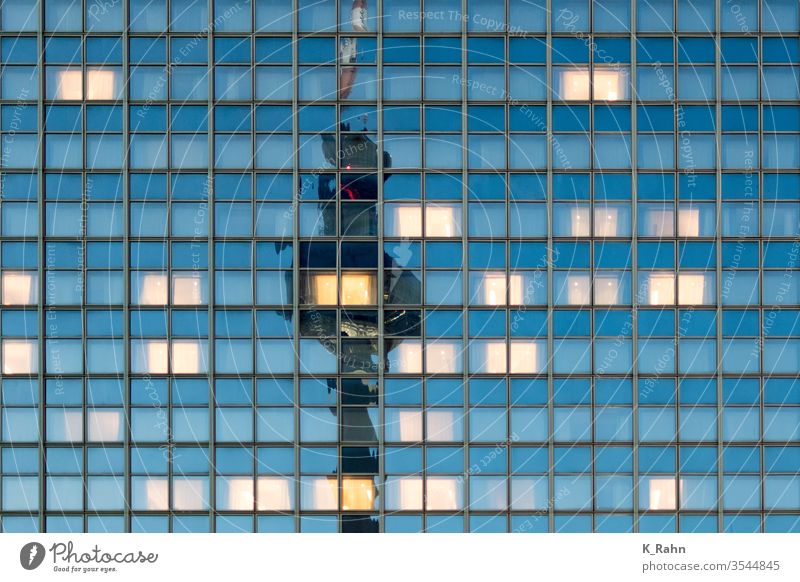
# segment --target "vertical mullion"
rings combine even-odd
[[[215,74],[216,68],[214,50],[214,3],[209,1],[207,31],[208,63],[207,67],[208,83],[208,108],[207,112],[208,130],[207,144],[208,150],[208,167],[205,188],[208,208],[209,284],[208,311],[207,370],[209,397],[209,506],[210,532],[216,532],[216,429],[216,423],[215,350],[215,304],[216,298],[215,231],[215,202],[214,173],[215,147],[214,120]],[[252,264],[250,274],[252,282],[253,266]],[[202,347],[202,338],[198,338],[200,344]]]
[[[37,306],[38,328],[38,366],[37,379],[38,383],[39,471],[39,532],[46,532],[45,508],[46,502],[46,474],[45,437],[46,432],[45,411],[44,365],[45,341],[45,314],[46,286],[44,264],[46,255],[44,245],[46,222],[44,186],[44,164],[45,160],[44,135],[45,110],[44,105],[45,78],[44,55],[44,2],[40,2],[38,9],[39,24],[37,32],[37,45],[39,50],[37,55],[38,77],[38,88],[37,109],[38,113],[37,170],[38,235],[37,239],[38,267],[38,299]]]

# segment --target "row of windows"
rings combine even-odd
[[[342,339],[338,350],[335,340],[299,339],[299,351],[290,339],[218,339],[214,341],[215,372],[225,374],[290,374],[296,369],[295,358],[299,357],[300,372],[307,374],[354,373],[375,373],[379,370],[400,374],[463,374],[465,355],[469,361],[467,371],[471,374],[545,374],[550,367],[555,374],[631,374],[634,366],[633,342],[629,339],[554,339],[552,359],[548,359],[546,339],[472,339],[465,350],[461,341],[440,339],[423,342],[417,339],[386,341],[383,359],[374,340]],[[722,341],[722,355],[718,363],[716,339],[684,339],[675,343],[674,339],[650,339],[639,342],[635,360],[636,369],[641,374],[714,374],[719,369],[728,374],[796,374],[800,369],[800,341],[793,339],[726,339]],[[196,375],[209,373],[208,339],[130,339],[129,367],[132,374],[159,374]],[[81,340],[49,340],[45,342],[45,372],[51,374],[119,374],[126,370],[125,341],[104,339],[87,340],[85,347]],[[39,341],[9,338],[2,341],[2,369],[4,375],[29,375],[39,373]]]
[[[467,449],[442,445],[387,447],[382,450],[387,474],[450,473],[475,472],[476,465],[487,473],[521,475],[542,474],[553,468],[559,474],[590,474],[594,465],[594,473],[632,473],[634,465],[631,447],[618,445],[596,446],[554,446],[552,465],[548,460],[548,448],[504,444],[496,447],[471,446]],[[282,447],[278,446],[252,448],[234,445],[216,447],[216,473],[230,475],[294,475],[298,460],[303,474],[377,474],[377,448],[361,446]],[[638,469],[639,474],[708,474],[718,472],[719,461],[717,448],[708,446],[647,446],[639,448]],[[121,474],[125,469],[124,449],[113,446],[88,446],[84,449],[67,446],[48,446],[45,453],[45,471],[53,476],[85,473],[96,475]],[[171,469],[174,474],[208,474],[211,464],[208,449],[194,446],[156,447],[152,445],[131,447],[130,470],[134,474],[164,475]],[[758,447],[726,445],[722,450],[721,462],[724,474],[759,473],[762,463],[767,474],[790,474],[800,472],[800,451],[797,446],[770,446]],[[6,476],[38,474],[40,465],[37,449],[19,445],[2,448]]]
[[[407,443],[427,443],[490,443],[512,441],[522,443],[657,442],[785,442],[798,440],[797,420],[800,410],[796,407],[764,407],[762,431],[759,408],[727,407],[719,413],[716,407],[640,407],[636,414],[624,407],[591,408],[587,407],[554,407],[551,430],[548,426],[548,408],[471,408],[467,415],[461,408],[432,407],[425,410],[410,408],[385,408],[385,424],[381,422],[378,407],[343,407],[338,414],[334,408],[300,408],[296,419],[292,408],[216,407],[214,434],[210,433],[208,407],[173,407],[170,411],[133,407],[130,411],[130,430],[122,419],[126,416],[122,408],[107,407],[86,409],[54,406],[45,409],[46,431],[41,435],[49,443],[99,442],[120,443],[127,437],[138,443],[172,442],[275,442],[334,443],[339,441],[358,444],[384,442]],[[40,437],[37,422],[39,414],[35,408],[3,408],[3,441],[18,443],[36,442]],[[556,472],[590,472],[592,458],[579,446],[570,457],[556,448]],[[422,470],[416,448],[394,458],[390,450],[385,457],[387,472],[413,472]],[[428,468],[429,472],[459,473],[464,469],[459,449],[428,449],[429,463],[437,450],[449,456]],[[767,447],[768,452],[778,451],[785,456],[780,464],[769,465],[767,472],[799,472],[796,446],[785,449]],[[725,471],[759,472],[757,449],[731,449],[725,455],[738,451],[756,456],[750,461],[726,460]],[[304,472],[330,472],[337,461],[336,448],[314,452],[325,460],[301,465]],[[506,473],[505,448],[501,446],[483,465],[483,473]],[[682,471],[717,472],[715,460],[707,460],[712,447],[706,447],[702,462]],[[599,465],[596,471],[630,472],[630,456],[614,465]],[[343,463],[357,468],[345,472],[375,472],[372,462],[359,465],[345,455]],[[530,461],[520,472],[547,473],[547,465]],[[208,471],[207,460],[197,469],[181,460],[182,471]],[[668,455],[658,469],[644,467],[644,471],[667,472]],[[287,468],[284,455],[281,472],[292,472],[291,462]],[[479,454],[491,453],[491,449],[471,449]],[[154,471],[166,472],[166,461]],[[634,417],[638,420],[638,432],[633,429]],[[532,450],[519,446],[517,453]],[[463,426],[468,418],[469,431]]]
[[[507,196],[514,201],[537,200],[589,200],[593,191],[595,200],[629,200],[633,197],[632,176],[626,173],[553,172],[551,188],[547,187],[548,175],[544,173],[524,173],[470,172],[465,181],[460,173],[426,173],[423,178],[419,173],[385,173],[384,175],[383,200],[419,199],[424,185],[426,200],[461,200],[466,193],[470,200],[502,201]],[[134,200],[167,200],[169,190],[172,200],[207,200],[213,184],[215,201],[251,199],[254,182],[256,199],[285,201],[298,200],[378,200],[377,174],[349,173],[336,174],[325,172],[301,173],[295,185],[291,174],[216,173],[211,181],[206,173],[174,173],[169,175],[162,173],[131,173],[129,177],[129,199]],[[717,179],[715,174],[697,171],[678,174],[666,173],[636,173],[637,196],[640,201],[673,199],[702,201],[716,199]],[[83,184],[81,173],[46,172],[44,176],[44,200],[80,201],[84,195],[90,201],[110,201],[122,199],[122,175],[115,173],[88,173]],[[797,200],[800,187],[800,176],[793,173],[725,173],[721,175],[722,200],[763,198],[767,200]],[[5,201],[36,199],[39,188],[35,173],[4,173],[0,186]]]
[[[468,203],[466,229],[462,225],[463,206],[459,204],[387,203],[383,204],[383,236],[402,238],[461,238],[464,230],[469,237],[514,238],[546,238],[548,209],[544,203]],[[668,203],[639,202],[636,207],[638,237],[678,238],[729,237],[795,237],[800,229],[800,203],[782,203],[722,202],[720,231],[716,231],[716,204],[702,202],[677,204]],[[298,213],[299,237],[337,236],[337,214],[340,237],[378,237],[378,207],[376,202],[344,201],[338,206],[334,202],[286,204],[214,203],[214,235],[220,237],[292,237],[294,214]],[[597,203],[552,203],[552,237],[563,238],[631,238],[633,207],[628,203]],[[187,202],[131,202],[129,208],[129,237],[208,237],[207,205]],[[124,204],[109,202],[91,202],[87,205],[75,202],[46,202],[44,234],[48,237],[122,237]],[[37,204],[11,201],[4,203],[1,220],[3,236],[33,237],[39,234]],[[85,251],[92,255],[89,266],[119,266],[121,254],[115,244],[91,243]],[[710,265],[698,258],[714,253],[710,243],[687,242],[680,245],[680,265],[693,267]],[[481,260],[486,243],[472,243],[470,266],[503,266],[505,243],[497,241],[487,261]],[[34,248],[9,244],[3,254],[3,266],[36,266]],[[70,266],[70,261],[62,262],[58,256],[79,249],[79,244],[53,243],[50,267]],[[656,247],[644,242],[640,254],[647,256],[648,248],[656,248],[663,260],[657,266],[673,266],[667,259],[673,244],[663,240]],[[595,248],[597,267],[627,266],[627,259],[605,264],[600,243]],[[220,264],[225,264],[225,249],[246,250],[235,243],[217,243]],[[420,265],[418,242],[408,248],[417,260],[405,262],[408,267]],[[557,262],[561,251],[554,250],[556,266],[584,266],[579,259],[565,264]],[[435,246],[449,256],[460,255],[458,247]],[[453,260],[429,262],[429,266],[457,266],[459,262]],[[323,242],[300,253],[305,256],[315,248],[319,253],[329,250]],[[318,266],[335,266],[335,261],[307,261]],[[515,266],[530,267],[531,260],[511,261]],[[257,254],[269,251],[262,243]],[[512,257],[517,258],[517,246],[512,246]],[[198,268],[206,260],[194,261]],[[235,266],[249,266],[249,262],[241,262]],[[86,224],[81,225],[84,208]],[[207,254],[198,248],[196,254]]]
[[[424,287],[419,273],[411,272],[387,274],[385,281],[385,301],[387,305],[406,305],[421,304],[423,286],[426,305],[455,306],[464,304],[486,306],[516,305],[520,306],[547,305],[548,277],[540,272],[474,272],[469,274],[468,302],[463,299],[463,274],[455,271],[427,272]],[[553,304],[557,306],[599,305],[597,306],[631,305],[631,274],[623,271],[598,272],[560,271],[552,275]],[[677,274],[667,271],[640,271],[638,278],[638,291],[633,299],[637,305],[713,305],[717,304],[715,272],[683,271]],[[43,303],[52,306],[89,304],[94,305],[119,305],[123,303],[125,280],[121,271],[91,271],[84,275],[76,270],[47,273]],[[248,271],[224,271],[215,273],[216,306],[291,305],[293,281],[290,272],[260,271],[254,276]],[[136,272],[131,287],[131,304],[150,306],[171,305],[182,306],[208,304],[208,274],[203,271],[173,271],[171,279],[164,272]],[[352,270],[343,274],[338,281],[335,272],[313,272],[302,275],[300,286],[300,303],[306,305],[333,306],[377,306],[376,274]],[[800,304],[798,285],[792,281],[794,272],[769,272],[761,276],[755,271],[725,271],[722,275],[722,304],[728,306],[748,306],[758,304],[760,295],[764,305],[783,306]],[[39,298],[36,272],[6,270],[3,274],[3,305],[36,305]],[[530,316],[519,336],[531,336],[539,334]],[[409,287],[393,293],[392,285],[399,283]]]
[[[366,9],[366,15],[358,20],[352,16],[353,3],[340,1],[338,20],[335,0],[212,0],[172,0],[168,13],[166,0],[129,0],[129,27],[135,32],[160,32],[166,30],[207,32],[212,25],[215,31],[291,31],[296,10],[298,29],[304,31],[333,31],[338,25],[341,31],[377,30],[380,22],[385,32],[419,31],[421,25],[430,32],[458,32],[463,29],[476,32],[545,32],[548,16],[545,4],[520,0],[469,0],[466,13],[462,13],[462,0],[426,0],[423,8],[419,0],[386,0],[382,3],[383,14],[378,13],[376,0],[366,0],[360,4]],[[705,32],[714,31],[717,26],[715,0],[636,0],[636,29],[640,32],[660,31]],[[568,32],[596,31],[628,32],[632,25],[630,0],[554,0],[551,5],[550,20],[553,31]],[[44,28],[48,31],[119,31],[123,29],[123,7],[121,2],[108,4],[87,2],[83,11],[80,0],[44,0]],[[761,9],[761,31],[797,31],[800,27],[797,3],[792,0],[742,0],[735,10],[721,10],[719,26],[722,31],[754,32],[759,29],[759,5]],[[7,0],[2,9],[2,29],[12,31],[32,31],[38,29],[39,2],[24,0]]]
[[[418,132],[423,128],[429,134],[461,131],[465,123],[469,133],[502,132],[507,129],[512,132],[544,133],[549,129],[554,132],[630,132],[632,126],[631,107],[622,105],[568,106],[552,106],[552,120],[548,126],[546,106],[524,105],[472,105],[463,110],[461,106],[431,105],[433,106],[385,106],[380,112],[385,132]],[[644,133],[681,131],[692,132],[757,132],[760,126],[766,132],[800,131],[800,106],[722,105],[720,123],[716,121],[716,107],[699,105],[648,105],[635,107],[637,131]],[[172,105],[168,111],[165,105],[132,105],[129,109],[129,127],[131,132],[208,132],[210,118],[208,107],[195,105]],[[294,117],[291,106],[260,105],[252,109],[246,105],[218,105],[213,109],[214,129],[219,132],[291,132]],[[337,127],[335,106],[310,106],[298,109],[297,117],[301,143],[313,137],[313,133],[334,133]],[[377,130],[378,110],[370,107],[343,106],[339,112],[343,123],[338,126],[343,142],[355,133],[367,132],[374,139]],[[87,105],[85,112],[87,133],[123,132],[122,107],[107,105]],[[46,108],[44,129],[48,132],[77,132],[81,130],[84,111],[80,105],[53,105]],[[3,105],[2,130],[9,133],[34,132],[38,126],[36,107],[30,105]],[[420,111],[425,115],[424,125],[420,121]],[[757,136],[750,136],[751,140],[757,143]]]
[[[549,531],[567,533],[628,533],[634,530],[634,515],[598,513],[594,516],[586,514],[555,513],[551,528],[547,514],[537,512],[532,514],[518,513],[507,516],[471,514],[468,520],[462,515],[386,515],[382,520],[375,516],[353,514],[340,516],[318,513],[298,516],[218,514],[213,521],[215,532],[306,533],[358,533],[383,531],[394,533],[460,533],[466,531],[477,533],[545,533]],[[679,515],[641,514],[636,522],[637,531],[644,533],[672,533],[678,531],[689,533],[757,533],[763,531],[771,533],[791,533],[800,531],[800,522],[795,515],[776,512],[763,517],[735,512],[723,514],[723,525],[719,526],[717,516],[683,513]],[[179,514],[172,516],[134,513],[129,520],[121,515],[90,515],[86,516],[49,514],[43,518],[47,532],[100,532],[195,533],[210,532],[212,521],[208,515]],[[36,517],[8,515],[0,522],[5,532],[38,532],[40,527]]]
[[[464,58],[471,64],[546,64],[549,45],[552,63],[590,63],[590,56],[596,64],[631,63],[631,42],[629,38],[595,37],[588,39],[554,37],[548,46],[545,37],[513,37],[508,40],[508,59],[504,37],[473,37],[468,39],[465,51],[460,37],[424,37],[424,42],[418,37],[383,37],[380,53],[383,64],[420,63],[422,55],[428,64],[461,63]],[[291,63],[293,59],[292,38],[286,37],[216,37],[213,42],[215,64],[274,64]],[[714,64],[718,51],[722,64],[758,63],[759,38],[749,37],[722,37],[718,46],[713,37],[678,37],[677,63]],[[301,64],[334,64],[337,60],[336,37],[313,36],[297,40],[297,61]],[[92,64],[121,64],[123,60],[123,45],[121,37],[87,36],[85,42],[85,62]],[[169,40],[170,63],[175,64],[208,64],[208,43],[195,37],[172,36]],[[0,62],[11,64],[37,64],[37,39],[32,36],[4,36],[0,42]],[[167,60],[167,38],[131,37],[129,43],[129,61],[134,64],[165,64]],[[45,38],[44,62],[48,64],[79,64],[82,60],[81,37],[57,37]],[[673,36],[636,39],[636,59],[638,63],[672,64],[675,60]],[[787,63],[800,61],[798,37],[762,38],[763,63]],[[360,64],[376,64],[378,52],[377,41],[374,37],[345,38],[347,43],[355,43],[356,61]]]
[[[715,310],[642,309],[637,311],[635,324],[632,312],[625,310],[578,310],[556,309],[551,314],[554,336],[630,338],[636,333],[640,337],[712,337],[719,325],[722,337],[794,337],[800,334],[796,326],[800,312],[785,307],[779,310],[724,309],[719,319]],[[470,309],[466,314],[460,310],[428,310],[424,312],[425,338],[490,337],[535,337],[548,335],[547,314],[544,310],[517,311]],[[289,310],[256,310],[254,314],[248,309],[216,309],[214,315],[215,337],[290,337],[294,336],[293,315]],[[130,334],[134,337],[166,337],[170,328],[172,337],[204,337],[209,335],[209,313],[195,309],[147,310],[132,309],[130,313]],[[86,311],[86,325],[79,310],[49,308],[46,317],[45,337],[52,338],[101,337],[118,337],[123,335],[123,311],[97,309]],[[392,337],[422,337],[422,310],[389,310],[383,317],[385,335]],[[31,337],[36,335],[38,318],[36,311],[5,309],[0,312],[3,335],[7,337]],[[303,309],[298,312],[300,335],[307,335],[315,322],[315,332],[326,337],[335,337],[337,333],[336,311]],[[380,325],[377,310],[342,310],[339,323],[342,336],[354,337],[359,334],[346,328],[351,324],[367,323],[376,330]]]
[[[552,85],[547,80],[547,68],[534,66],[513,67],[506,76],[506,68],[494,66],[469,67],[465,78],[460,66],[385,66],[379,79],[377,66],[350,66],[347,78],[334,67],[304,66],[295,74],[291,66],[215,66],[212,75],[207,67],[186,65],[165,67],[140,65],[132,68],[124,81],[121,67],[91,65],[84,73],[80,67],[45,66],[45,98],[49,100],[121,100],[126,87],[130,99],[149,102],[162,101],[169,99],[184,101],[209,101],[209,84],[214,83],[213,99],[223,101],[291,101],[295,94],[300,101],[336,100],[376,101],[380,85],[384,100],[430,100],[461,101],[463,89],[469,101],[544,101],[548,99],[567,101],[622,101],[631,99],[630,67],[596,67],[591,71],[585,67],[552,67]],[[676,66],[656,64],[638,67],[634,98],[641,101],[706,101],[718,99],[736,101],[759,99],[759,89],[763,100],[797,100],[800,93],[797,82],[799,75],[797,66],[731,66],[720,69],[721,96],[716,93],[716,67],[688,65],[677,66],[677,85],[675,81]],[[0,97],[16,101],[32,101],[38,98],[39,68],[21,65],[7,65],[0,71]]]
[[[299,508],[304,511],[374,511],[382,504],[386,511],[422,511],[434,511],[459,511],[465,508],[464,485],[457,477],[387,477],[382,488],[370,477],[344,477],[341,482],[335,477],[299,477],[300,500]],[[132,476],[130,506],[133,511],[201,511],[209,509],[209,478],[190,476]],[[249,477],[217,476],[215,510],[226,511],[293,511],[295,507],[294,479],[284,477]],[[548,485],[546,477],[500,477],[479,475],[469,477],[469,509],[476,511],[526,511],[547,509]],[[46,479],[47,511],[121,511],[125,506],[124,477],[90,476],[86,478],[86,496],[81,477],[50,476]],[[667,477],[642,477],[639,481],[639,510],[661,511],[717,509],[717,478],[713,476],[682,476],[678,479]],[[556,501],[555,509],[561,511],[623,511],[633,511],[633,478],[629,476],[595,476],[593,496],[592,477],[555,476],[555,489],[569,489],[570,495]],[[725,510],[762,509],[761,494],[765,510],[792,510],[800,507],[797,501],[800,481],[797,477],[767,476],[762,485],[758,477],[732,476],[724,478],[722,504]],[[4,510],[11,511],[38,511],[38,477],[5,477]]]
[[[598,134],[591,140],[588,134],[556,134],[552,136],[526,134],[470,135],[465,148],[460,134],[414,135],[385,135],[382,142],[393,168],[427,168],[447,170],[461,168],[492,170],[504,168],[540,170],[548,168],[548,149],[552,154],[552,167],[556,169],[629,169],[633,167],[632,154],[636,152],[636,168],[654,170],[712,170],[717,168],[717,140],[713,134],[685,133],[678,138],[673,134],[654,134],[640,133],[633,147],[630,134]],[[209,137],[206,133],[155,135],[136,133],[126,140],[119,134],[87,135],[85,142],[80,135],[47,134],[44,139],[44,167],[48,169],[120,169],[128,162],[130,169],[208,169],[210,160],[216,169],[251,168],[285,170],[296,166],[302,169],[330,169],[336,161],[334,136],[301,136],[301,144],[295,156],[292,135],[257,134],[254,145],[252,136],[243,134],[215,135],[213,159],[209,160]],[[720,143],[721,169],[746,169],[754,168],[800,170],[800,134],[764,134],[761,139],[761,161],[759,165],[759,141],[757,135],[723,135]],[[14,169],[37,167],[40,163],[38,151],[39,138],[34,134],[16,134],[7,147],[2,167]],[[379,160],[368,154],[352,163],[340,159],[342,169],[376,168]],[[377,146],[368,138],[353,138],[365,144],[364,151]],[[343,140],[342,148],[355,147],[350,140]]]
[[[599,414],[625,412],[635,399],[632,380],[623,378],[558,378],[553,381],[552,397],[548,393],[547,379],[515,378],[471,378],[465,383],[463,378],[441,378],[416,378],[385,378],[382,384],[384,405],[398,408],[391,414],[397,414],[399,407],[420,406],[424,401],[428,407],[464,406],[465,400],[471,406],[493,406],[510,404],[515,407],[589,405],[594,402]],[[220,406],[295,406],[296,402],[302,405],[335,407],[338,401],[344,406],[374,406],[378,404],[378,380],[374,378],[351,377],[341,378],[301,378],[296,385],[292,378],[260,378],[256,380],[217,377],[214,381],[214,402]],[[724,377],[721,383],[721,402],[727,409],[758,406],[761,401],[768,407],[800,405],[800,384],[793,378],[767,378],[762,382],[757,378]],[[717,403],[717,380],[713,378],[683,378],[676,384],[676,378],[640,378],[636,389],[641,409],[651,406],[676,405],[709,406]],[[43,397],[48,405],[81,405],[84,401],[91,406],[123,406],[127,390],[121,378],[87,378],[84,397],[83,380],[76,378],[46,378]],[[208,404],[211,393],[208,380],[191,378],[174,378],[170,383],[164,378],[130,379],[130,404],[135,407],[152,405],[153,401],[178,406],[199,406]],[[33,379],[4,378],[2,389],[3,404],[8,407],[37,406],[40,396],[37,383]],[[418,412],[405,417],[414,429],[409,434],[419,434],[422,424]],[[402,422],[398,415],[391,424],[397,427]],[[741,411],[730,415],[749,416],[749,411]]]

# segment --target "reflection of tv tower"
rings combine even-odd
[[[357,38],[340,38],[339,57],[341,66],[340,73],[339,98],[346,99],[351,93],[357,72],[356,67],[352,66],[357,61]],[[351,14],[351,25],[354,31],[363,32],[367,32],[367,12],[365,0],[353,0]]]
[[[31,546],[29,554],[29,561],[28,566],[32,565],[33,562],[38,553],[38,546],[35,544]]]

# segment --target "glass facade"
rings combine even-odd
[[[209,0],[6,0],[0,2],[0,529],[5,532],[233,532],[800,532],[800,10],[795,0]]]

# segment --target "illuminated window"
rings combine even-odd
[[[338,303],[337,292],[337,276],[333,273],[314,273],[305,275],[305,283],[304,290],[305,292],[304,303],[319,305],[335,305]]]
[[[168,282],[166,273],[154,272],[135,273],[135,278],[136,284],[133,289],[135,297],[134,303],[140,305],[166,305],[168,302]]]
[[[422,344],[417,340],[402,340],[393,347],[388,355],[389,365],[389,371],[393,373],[422,373]]]
[[[566,289],[566,304],[575,305],[582,305],[590,303],[591,282],[588,274],[586,275],[570,275],[566,277],[565,285]]]
[[[165,477],[135,477],[132,484],[133,494],[132,504],[134,509],[156,511],[163,511],[169,509],[169,494],[168,479]]]
[[[557,70],[558,93],[561,99],[567,101],[586,101],[592,98],[597,101],[614,101],[628,99],[628,77],[627,70],[621,69],[613,69],[595,68],[592,78],[593,82],[593,96],[590,98],[590,77],[589,70],[585,68],[562,69]]]
[[[338,487],[336,477],[301,477],[301,508],[307,510],[338,510]]]
[[[117,71],[106,68],[88,68],[87,75],[86,100],[113,100],[119,98],[118,77]]]
[[[173,480],[173,509],[180,511],[194,511],[206,509],[208,504],[208,477],[175,477]]]
[[[134,373],[155,374],[166,374],[168,370],[168,349],[167,340],[131,340],[131,368]]]
[[[473,305],[506,305],[508,292],[508,302],[513,305],[525,304],[524,291],[524,277],[520,274],[512,274],[508,276],[502,272],[486,272],[484,273],[470,273],[472,289]]]
[[[426,510],[431,511],[460,510],[463,504],[463,496],[458,477],[440,476],[432,477],[428,476],[426,480]]]
[[[590,236],[591,230],[591,218],[589,206],[582,206],[575,206],[570,209],[571,213],[571,231],[570,235],[576,237],[583,237]]]
[[[254,502],[254,494],[253,479],[250,477],[222,477],[217,480],[217,508],[224,510],[252,511]]]
[[[404,442],[417,442],[422,440],[422,412],[419,410],[396,409],[391,411],[387,411],[386,428],[388,440]]]
[[[342,510],[348,511],[357,510],[371,510],[375,508],[377,493],[373,478],[361,477],[344,477],[342,481]]]
[[[392,511],[401,510],[399,511],[422,510],[423,504],[423,482],[421,477],[406,476],[402,477],[387,477],[385,486],[386,504],[386,509]]]
[[[422,236],[422,210],[420,205],[416,204],[386,204],[385,225],[385,236],[392,236],[409,238]]]
[[[205,358],[200,340],[173,340],[172,345],[171,363],[172,373],[177,374],[191,374],[206,373]]]
[[[88,440],[99,442],[115,442],[123,440],[123,434],[122,413],[117,410],[107,410],[97,409],[88,411],[87,420]]]
[[[596,205],[594,209],[594,234],[598,237],[609,237],[630,236],[630,214],[628,209],[622,206],[606,205]]]
[[[693,207],[683,206],[679,208],[678,215],[678,236],[683,237],[695,237],[700,236],[700,212],[699,208]]]
[[[343,273],[341,277],[341,299],[342,305],[374,305],[377,303],[376,296],[376,278],[374,274],[360,273]]]
[[[425,362],[427,374],[435,374],[462,373],[461,361],[460,343],[443,341],[429,342],[425,349]]]
[[[425,212],[425,235],[428,237],[461,237],[461,210],[459,206],[455,205],[427,205]]]
[[[485,343],[486,357],[486,364],[483,371],[492,374],[502,374],[506,372],[507,364],[507,347],[505,341],[494,341]]]
[[[648,503],[646,508],[652,510],[675,510],[677,506],[676,485],[674,478],[650,478],[647,480],[648,494]]]
[[[37,284],[38,277],[35,273],[8,271],[3,271],[2,276],[2,301],[3,305],[35,305],[38,299]]]
[[[646,273],[642,291],[644,292],[643,303],[650,305],[670,305],[675,303],[675,276],[671,273]]]
[[[201,305],[206,303],[204,280],[199,273],[191,272],[172,273],[172,301],[174,305]]]
[[[593,75],[593,99],[597,101],[614,101],[628,99],[628,76],[626,70],[618,69],[609,69],[595,68]]]
[[[7,375],[24,374],[34,374],[38,373],[38,349],[36,340],[21,340],[4,339],[2,342],[2,364],[3,374]]]
[[[558,71],[559,73],[559,91],[561,99],[567,101],[577,100],[586,101],[590,99],[590,92],[589,73],[588,69],[570,69],[568,70],[562,69]]]
[[[56,72],[55,80],[56,84],[55,90],[48,91],[52,98],[62,100],[81,100],[83,95],[82,82],[82,71],[79,69],[61,69]]]
[[[461,439],[461,434],[460,411],[453,409],[430,409],[426,412],[427,422],[427,440],[436,441],[453,441]]]
[[[713,291],[713,280],[710,275],[706,275],[701,273],[680,273],[678,276],[678,297],[679,303],[683,305],[706,304],[714,304]]]
[[[670,207],[666,207],[663,205],[641,205],[639,213],[639,234],[644,236],[663,237],[670,237],[674,235],[674,210]]]
[[[281,477],[263,476],[258,478],[257,485],[257,509],[260,511],[289,511],[294,509],[294,486],[288,477]]]
[[[599,273],[595,276],[594,283],[594,303],[597,305],[614,305],[623,303],[620,293],[620,275],[614,274]]]
[[[509,373],[513,374],[534,373],[538,373],[543,372],[541,363],[539,357],[541,344],[530,340],[518,341],[511,341],[509,345],[509,354],[510,358],[509,367]]]

